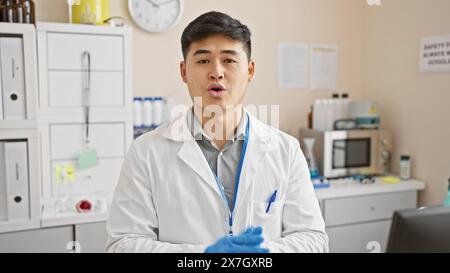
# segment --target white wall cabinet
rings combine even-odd
[[[5,168],[10,168],[12,159],[5,156],[4,150],[0,152],[0,178],[0,233],[36,228],[40,226],[41,206],[40,201],[39,136],[37,124],[37,77],[36,42],[36,33],[33,25],[0,23],[0,143],[11,143],[18,142],[25,143],[26,148],[22,157],[27,158],[24,163],[25,169],[21,169],[17,177],[23,176],[20,181],[25,181],[25,185],[21,185],[19,193],[17,188],[13,188],[11,177],[5,177],[8,172]],[[21,213],[23,217],[16,217],[12,208],[18,206],[26,210]],[[19,170],[17,164],[15,171]]]
[[[106,218],[108,207],[113,191],[118,180],[123,159],[133,139],[132,115],[131,36],[131,29],[70,24],[36,23],[37,32],[39,72],[39,128],[41,136],[42,162],[42,193],[43,213],[41,223],[46,227],[104,221]],[[97,164],[93,167],[83,168],[79,165],[78,156],[85,151],[95,151]],[[93,204],[93,213],[78,213],[75,208],[75,203],[86,198]]]

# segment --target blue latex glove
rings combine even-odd
[[[261,248],[261,244],[263,241],[262,233],[263,231],[261,227],[257,227],[255,228],[251,227],[239,235],[235,236],[225,236],[220,239],[214,244],[208,247],[205,251],[205,253],[268,253],[269,249]]]

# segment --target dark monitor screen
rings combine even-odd
[[[441,252],[450,253],[450,207],[438,206],[433,207],[396,211],[394,214],[388,243],[387,252],[391,252],[412,253],[416,252],[425,253],[436,253]]]

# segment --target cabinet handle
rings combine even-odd
[[[90,54],[88,51],[84,51],[83,54],[83,91],[84,97],[83,95],[84,100],[85,118],[86,127],[85,134],[85,143],[87,147],[90,143],[89,131],[90,115],[90,100],[91,78],[91,61]]]

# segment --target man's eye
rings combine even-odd
[[[235,63],[236,61],[232,59],[225,59],[225,61],[223,62],[228,63]]]
[[[196,63],[201,64],[207,64],[210,62],[207,60],[200,60]]]

